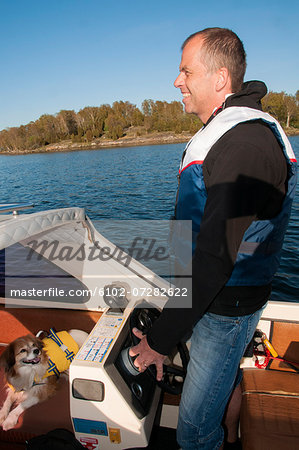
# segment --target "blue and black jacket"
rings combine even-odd
[[[237,256],[234,260],[234,267],[226,286],[260,286],[270,284],[277,270],[284,237],[291,211],[291,205],[295,193],[296,181],[296,161],[292,148],[279,123],[268,114],[253,108],[233,106],[222,110],[208,126],[202,128],[191,140],[188,144],[180,168],[180,181],[176,209],[176,220],[192,220],[193,238],[193,253],[196,248],[196,241],[199,233],[208,195],[203,172],[203,165],[206,158],[213,145],[229,131],[240,124],[260,121],[268,126],[272,131],[281,147],[287,166],[286,194],[279,213],[267,218],[258,217],[258,210],[256,216],[244,233],[242,241],[238,249]],[[252,176],[252,180],[247,179],[248,186],[256,184],[256,176]],[[247,202],[247,195],[239,201]],[[240,218],[236,213],[232,220]],[[241,172],[239,176],[249,176]]]
[[[204,127],[189,142],[184,152],[180,169],[180,181],[176,209],[176,219],[193,221],[192,299],[192,308],[180,309],[165,308],[161,316],[148,335],[148,342],[155,351],[166,354],[196,323],[206,311],[222,315],[237,316],[254,313],[269,299],[272,279],[277,269],[283,240],[289,218],[296,180],[296,161],[289,142],[279,124],[270,116],[262,112],[260,100],[266,93],[266,86],[260,82],[244,83],[242,91],[229,97],[219,110],[214,113]]]

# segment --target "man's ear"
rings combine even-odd
[[[230,76],[227,68],[226,67],[222,67],[217,71],[216,90],[218,92],[227,87],[232,84],[231,83]]]

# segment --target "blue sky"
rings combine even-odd
[[[244,43],[248,59],[248,67],[245,79],[263,79],[270,90],[294,94],[299,89],[298,74],[298,20],[299,4],[296,0],[247,2],[240,0],[211,1],[193,0],[152,1],[134,0],[108,2],[100,0],[0,0],[0,41],[1,57],[0,86],[0,129],[28,123],[35,120],[43,114],[56,114],[62,109],[73,109],[77,111],[86,106],[97,106],[119,100],[127,100],[140,107],[143,99],[166,100],[181,100],[180,93],[172,85],[177,75],[180,58],[180,47],[185,38],[192,33],[206,27],[217,26],[230,28],[237,33]]]

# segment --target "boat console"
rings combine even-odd
[[[84,446],[87,442],[94,449],[115,449],[115,444],[119,444],[120,449],[142,447],[146,447],[148,444],[161,392],[154,379],[149,372],[139,373],[128,357],[128,349],[133,345],[130,333],[130,322],[129,318],[132,310],[127,308],[124,312],[120,309],[107,309],[103,314],[76,356],[70,368],[70,390],[71,414],[76,437]]]

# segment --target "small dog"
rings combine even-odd
[[[3,353],[0,358],[0,366],[4,367],[8,394],[0,412],[0,424],[5,431],[15,427],[19,417],[24,411],[32,406],[49,398],[55,394],[58,379],[60,372],[67,370],[73,358],[85,340],[88,334],[80,330],[71,330],[68,332],[61,332],[57,333],[51,328],[50,335],[42,340],[32,335],[21,337],[9,344]],[[58,354],[58,358],[52,355],[53,351]]]

